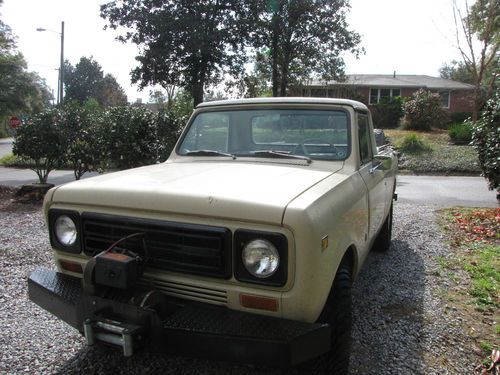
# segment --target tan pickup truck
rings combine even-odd
[[[44,207],[57,270],[38,269],[28,278],[30,299],[84,334],[89,345],[105,342],[120,346],[127,357],[139,350],[150,350],[177,355],[281,366],[295,366],[305,373],[347,373],[351,341],[351,285],[372,246],[383,251],[390,246],[397,159],[390,148],[377,148],[370,113],[365,105],[351,100],[312,98],[270,98],[220,101],[200,104],[195,110],[169,159],[164,163],[95,177],[53,188],[45,197]]]

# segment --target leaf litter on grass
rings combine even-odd
[[[477,326],[476,331],[478,331],[477,339],[485,356],[487,351],[492,353],[475,369],[481,374],[500,374],[498,369],[499,365],[498,356],[500,344],[498,334],[499,327],[500,289],[500,208],[476,208],[472,209],[464,208],[456,208],[443,211],[444,226],[451,239],[450,244],[455,253],[453,259],[456,264],[468,273],[470,280],[466,295],[461,298],[463,311],[467,311],[472,296],[472,302],[475,306],[474,311],[470,311],[468,315],[471,319],[468,324]],[[481,322],[473,321],[473,316],[478,314]]]

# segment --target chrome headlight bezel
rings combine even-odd
[[[240,281],[271,286],[282,286],[286,284],[288,271],[288,242],[286,237],[282,234],[278,233],[266,232],[238,229],[235,233],[235,265],[234,274],[236,279]],[[266,276],[258,276],[249,271],[245,264],[243,252],[248,245],[259,240],[269,243],[276,250],[279,261],[277,268],[273,272]]]
[[[55,209],[51,209],[48,214],[49,234],[51,244],[54,249],[66,252],[73,253],[77,254],[81,252],[81,222],[79,213],[76,211]],[[62,241],[56,230],[57,226],[56,222],[63,217],[68,217],[74,224],[76,231],[76,236],[75,240],[71,244],[67,244]]]

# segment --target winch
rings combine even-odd
[[[84,334],[89,346],[94,345],[96,341],[100,341],[121,346],[126,357],[131,356],[146,334],[149,326],[147,317],[151,311],[162,314],[166,302],[163,295],[160,291],[139,289],[136,285],[142,274],[148,258],[148,253],[144,233],[134,233],[115,242],[106,250],[91,258],[84,269],[83,286],[83,291],[91,300],[93,314],[84,318]],[[106,305],[104,301],[112,301],[136,307],[143,310],[145,314],[138,314],[134,317],[125,316],[123,312]],[[143,237],[143,246],[145,258],[126,248],[126,241],[134,237]]]

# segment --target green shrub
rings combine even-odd
[[[177,94],[174,99],[172,111],[174,112],[177,117],[185,117],[189,118],[192,113],[194,109],[193,104],[193,99],[191,95],[187,90],[181,89]]]
[[[76,180],[80,179],[83,174],[90,171],[99,171],[110,168],[127,169],[166,160],[171,152],[187,119],[186,115],[180,115],[174,111],[162,111],[155,113],[143,107],[115,107],[103,112],[100,107],[87,103],[82,106],[77,103],[67,103],[64,107],[48,109],[24,123],[15,139],[14,148],[15,155],[1,161],[10,166],[21,165],[35,170],[41,182],[45,182],[50,171],[56,167],[72,167]]]
[[[78,102],[74,102],[65,105],[62,110],[62,118],[59,127],[66,146],[64,154],[64,163],[72,168],[77,181],[87,172],[99,170],[102,162],[105,158],[104,146],[102,141],[98,135],[97,124],[100,119],[100,109],[85,105],[81,106]]]
[[[13,154],[25,159],[28,164],[32,165],[30,168],[36,172],[39,178],[40,183],[46,183],[49,173],[59,165],[63,159],[64,149],[63,137],[58,125],[61,121],[62,117],[61,111],[57,108],[49,108],[42,111],[26,121],[17,130],[13,146]]]
[[[103,114],[100,122],[99,131],[101,135],[96,137],[103,140],[103,148],[106,152],[108,167],[114,167],[120,169],[126,169],[165,161],[169,156],[187,120],[186,115],[181,115],[174,110],[159,111],[155,113],[143,107],[116,107],[110,109]]]
[[[384,98],[377,104],[372,107],[372,117],[375,128],[397,128],[400,124],[400,120],[404,114],[403,109],[403,99],[400,97],[391,97],[389,98]]]
[[[454,113],[450,113],[450,122],[453,124],[458,123],[462,123],[466,121],[468,119],[472,117],[472,113],[470,112],[452,112]]]
[[[426,151],[432,151],[431,147],[424,142],[423,138],[414,133],[411,133],[404,138],[400,147],[400,151],[408,153],[418,153]]]
[[[441,105],[441,101],[439,95],[426,90],[420,89],[412,95],[412,97],[403,104],[403,108],[405,116],[405,127],[410,130],[415,130],[424,131],[439,127],[448,122],[448,113]]]
[[[157,135],[157,161],[162,162],[168,158],[183,128],[187,121],[188,117],[183,115],[179,116],[173,111],[159,111],[155,116],[156,129]]]
[[[104,143],[105,147],[106,158],[109,162],[108,167],[112,167],[120,169],[126,169],[155,163],[157,160],[157,141],[155,116],[151,111],[143,107],[124,107],[112,107],[103,114],[98,131],[99,137]]]
[[[486,110],[482,118],[473,125],[472,143],[478,153],[479,161],[483,174],[489,180],[489,188],[492,190],[500,190],[500,91],[498,88],[496,92],[486,105]]]
[[[454,144],[469,144],[472,139],[472,124],[468,122],[460,123],[451,125],[448,130],[449,137]]]

